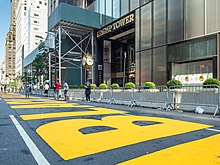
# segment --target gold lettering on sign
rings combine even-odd
[[[130,23],[135,21],[134,17],[134,13],[131,14],[117,21],[106,27],[102,29],[97,32],[97,38],[98,38],[104,35],[113,31],[114,30],[116,30]]]

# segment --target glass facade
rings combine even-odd
[[[205,2],[204,0],[186,0],[185,5],[185,24],[186,28],[185,35],[186,38],[190,38],[202,35],[206,34],[205,33],[205,25],[204,27],[205,19],[205,12],[204,8]]]
[[[206,0],[206,13],[207,11],[206,18],[207,22],[206,23],[206,27],[207,31],[205,32],[209,33],[212,33],[218,31],[220,31],[220,10],[219,5],[220,7],[220,1],[218,0]]]
[[[151,48],[152,40],[152,17],[151,13],[152,15],[151,8],[151,3],[149,4],[144,6],[140,9],[141,15],[140,19],[141,23],[140,29],[141,33],[141,50],[142,50],[146,49]]]
[[[205,70],[197,67],[201,65],[201,61],[206,61],[205,65],[209,72],[215,72],[217,64],[213,65],[213,60],[212,58],[217,56],[217,35],[208,35],[220,31],[220,1],[218,0],[96,0],[92,5],[96,4],[97,8],[96,12],[102,13],[102,27],[112,23],[116,19],[121,20],[119,19],[131,12],[135,13],[134,35],[135,67],[135,81],[136,85],[142,85],[147,81],[152,81],[159,85],[164,85],[168,79],[172,77],[172,74],[182,74],[182,72],[187,73],[185,70],[193,70],[192,74],[203,71]],[[120,73],[113,73],[114,68],[112,66],[111,70],[112,76],[122,74],[123,68],[123,50],[118,50],[117,45],[112,48],[112,61],[116,60],[118,67]],[[118,36],[125,31],[117,32]],[[128,66],[127,71],[129,71]]]
[[[183,40],[184,32],[184,21],[183,23],[184,15],[184,1],[182,0],[177,0],[179,1],[173,0],[169,0],[167,1],[168,5],[168,13],[167,11],[168,16],[167,25],[168,29],[167,30],[167,37],[168,43],[176,42],[179,41]]]

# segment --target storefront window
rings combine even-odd
[[[109,41],[104,41],[103,47],[104,45],[103,52],[103,57],[104,73],[103,78],[106,84],[111,85],[111,42]]]

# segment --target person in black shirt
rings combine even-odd
[[[91,87],[89,82],[87,82],[85,88],[86,101],[90,102],[88,101],[90,101]]]

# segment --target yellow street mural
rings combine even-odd
[[[48,99],[37,98],[29,99],[19,99],[24,96],[18,96],[14,97],[7,95],[6,102],[15,110],[32,108],[36,110],[36,114],[19,115],[22,119],[27,121],[49,119],[58,119],[55,121],[42,125],[35,130],[47,144],[58,154],[65,160],[69,160],[114,149],[152,140],[160,138],[169,138],[169,136],[179,135],[212,127],[211,125],[199,124],[191,122],[182,121],[171,119],[157,117],[137,116],[128,115],[126,111],[97,107],[86,105],[82,105],[75,103],[69,103]],[[209,165],[220,164],[220,134],[219,134],[206,138],[182,144],[152,153],[150,153],[118,164],[123,165],[132,164],[169,165],[186,165],[191,164],[198,165],[202,164]],[[42,108],[46,109],[51,108],[71,108],[70,112],[37,113],[37,108]],[[108,115],[99,119],[87,119],[83,117],[92,116],[93,115]],[[59,118],[64,118],[67,117],[81,117],[76,119],[64,119],[60,120]],[[139,125],[136,123],[140,122],[152,123],[154,124]],[[106,129],[93,129],[97,127]],[[81,108],[80,112],[76,108]]]
[[[12,109],[32,109],[47,108],[88,108],[92,106],[83,105],[85,106],[81,105],[78,105],[66,104],[52,103],[54,104],[44,104],[38,105],[40,104],[34,105],[21,105],[11,106]]]
[[[82,111],[66,112],[49,113],[39,114],[23,115],[19,116],[24,120],[30,120],[45,119],[52,118],[67,117],[82,116],[95,115],[116,114],[124,114],[127,112],[123,111],[116,110],[104,108],[89,108],[87,109],[91,111]]]
[[[108,150],[125,146],[149,140],[175,135],[206,128],[210,127],[212,126],[206,125],[174,120],[163,118],[150,117],[134,116],[110,116],[104,117],[101,121],[97,120],[89,119],[79,119],[63,120],[49,123],[39,127],[36,131],[64,160],[67,160],[79,157],[97,153]],[[95,133],[89,134],[84,134],[79,131],[81,129],[96,126],[105,126],[110,127],[116,129],[102,132]],[[136,121],[145,121],[160,122],[161,124],[152,125],[148,126],[139,126],[132,123]]]
[[[139,157],[126,162],[120,163],[120,165],[135,165],[139,164],[160,165],[211,165],[220,164],[220,134],[218,134],[213,136],[203,139],[176,146],[163,150],[144,156]]]

